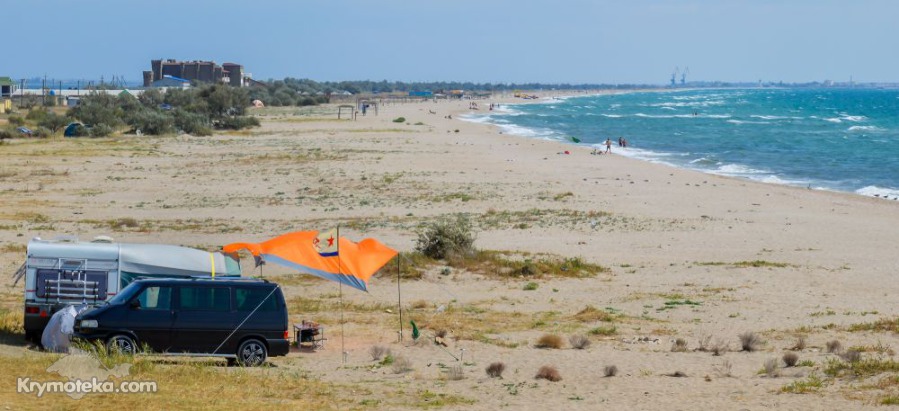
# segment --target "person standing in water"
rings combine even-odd
[[[606,149],[605,153],[607,154],[609,154],[611,153],[611,149],[612,143],[611,139],[607,138],[606,143],[605,141]]]

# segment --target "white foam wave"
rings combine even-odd
[[[740,175],[767,174],[768,172],[766,171],[754,169],[750,167],[738,164],[725,164],[718,167],[713,173],[718,173],[726,175]]]
[[[622,115],[612,114],[606,114],[604,113],[600,115],[602,116],[610,118],[619,118],[623,117]]]
[[[730,119],[726,121],[726,122],[734,124],[771,124],[771,122],[763,121],[756,121],[740,120]]]
[[[843,115],[841,117],[842,120],[856,122],[860,122],[864,121],[868,118],[864,116]]]
[[[846,130],[851,132],[856,131],[884,131],[884,130],[876,126],[851,126]]]
[[[899,199],[899,189],[878,187],[879,186],[867,186],[862,188],[855,191],[858,194],[868,196],[891,199]]]

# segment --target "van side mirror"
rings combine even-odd
[[[141,307],[140,301],[137,299],[135,299],[129,304],[130,308],[135,310],[139,310]]]

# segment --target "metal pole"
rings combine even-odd
[[[401,259],[399,255],[397,257],[397,277],[398,299],[398,307],[400,328],[399,339],[401,343],[403,340],[403,320],[401,300],[401,292],[400,281],[401,277],[400,262]]]
[[[336,232],[337,250],[338,274],[340,315],[341,331],[341,350],[344,364],[347,360],[347,353],[345,349],[345,330],[344,311],[344,307],[342,299],[342,283],[341,276],[342,276],[340,260],[339,239],[339,229],[340,227],[338,223]]]

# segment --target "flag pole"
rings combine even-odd
[[[339,222],[336,230],[338,274],[340,314],[341,332],[341,349],[343,361],[345,364],[347,360],[347,353],[345,349],[345,336],[344,305],[342,299],[342,274],[340,260],[339,240],[340,238],[339,232],[340,228]]]

